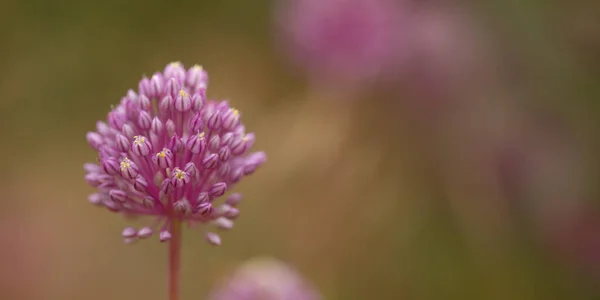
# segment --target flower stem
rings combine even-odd
[[[181,242],[181,221],[175,218],[173,218],[170,230],[171,236],[169,243],[169,300],[179,300],[180,288],[180,264]]]

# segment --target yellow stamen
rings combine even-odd
[[[182,88],[179,92],[179,95],[183,97],[189,96],[188,95]]]
[[[141,136],[134,136],[134,144],[137,145],[144,144],[145,142],[145,137]]]
[[[121,170],[123,170],[123,171],[131,167],[131,161],[127,158],[125,158],[121,161],[120,166]]]
[[[179,169],[176,169],[174,172],[175,177],[180,180],[182,180],[184,178],[185,174],[186,173]]]

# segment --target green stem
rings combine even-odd
[[[181,221],[175,218],[173,218],[170,230],[171,236],[169,243],[169,300],[179,300],[180,290],[180,264],[181,242]]]

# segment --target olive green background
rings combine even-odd
[[[155,239],[124,246],[119,232],[131,222],[89,204],[86,196],[94,190],[85,184],[82,164],[96,159],[84,136],[130,88],[136,88],[142,74],[152,74],[174,60],[190,66],[199,62],[209,73],[209,97],[227,99],[242,112],[246,128],[257,133],[256,149],[267,151],[269,162],[235,189],[245,195],[240,217],[233,231],[222,234],[223,246],[216,248],[204,243],[202,230],[190,229],[184,232],[182,299],[205,299],[211,288],[240,263],[255,256],[273,256],[293,264],[330,299],[600,299],[599,279],[553,251],[534,224],[532,216],[483,178],[468,156],[478,150],[463,151],[464,141],[440,129],[470,113],[485,115],[496,107],[464,101],[457,105],[450,103],[430,114],[410,104],[420,100],[403,95],[401,88],[371,90],[356,95],[314,87],[296,70],[290,68],[274,43],[273,2],[263,1],[2,1],[0,7],[0,129],[2,140],[0,151],[0,299],[166,299],[166,247]],[[457,1],[456,6],[467,8],[476,21],[472,26],[489,28],[487,39],[495,42],[508,63],[517,65],[518,83],[503,89],[523,96],[522,111],[548,112],[568,127],[585,155],[569,154],[583,160],[579,183],[587,201],[598,204],[598,164],[600,37],[598,7],[589,1]],[[553,194],[553,185],[542,180],[538,195]],[[508,132],[513,120],[505,116],[498,125]],[[490,89],[487,99],[510,96]],[[489,136],[484,129],[474,137]],[[588,269],[598,270],[598,261]],[[479,126],[462,124],[469,130]],[[554,129],[541,129],[551,135]]]

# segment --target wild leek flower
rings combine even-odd
[[[288,300],[317,300],[321,299],[320,294],[309,284],[290,266],[277,260],[268,258],[257,258],[249,261],[244,264],[228,279],[222,285],[217,288],[209,298],[211,300],[279,300],[283,299]]]
[[[207,74],[202,67],[196,65],[187,70],[179,63],[170,63],[162,72],[157,72],[150,78],[145,77],[139,82],[138,93],[130,89],[121,102],[108,113],[107,122],[99,121],[96,125],[97,132],[87,132],[87,141],[99,154],[98,163],[85,164],[87,182],[98,190],[88,198],[91,203],[128,216],[150,216],[156,219],[152,225],[141,228],[128,227],[123,230],[122,235],[127,242],[148,238],[157,233],[161,242],[170,242],[170,300],[178,299],[179,258],[182,222],[193,223],[209,223],[223,229],[230,229],[239,213],[237,206],[242,196],[237,193],[230,194],[220,205],[216,201],[245,176],[252,174],[267,159],[263,152],[248,152],[255,140],[254,133],[247,133],[240,119],[240,112],[229,106],[227,101],[206,100]],[[205,238],[214,245],[220,245],[220,236],[210,231]]]
[[[338,81],[360,81],[371,80],[394,71],[403,58],[408,29],[403,24],[406,20],[402,5],[396,0],[279,0],[281,4],[276,12],[280,40],[283,47],[295,65],[305,69],[317,81],[324,79]]]

